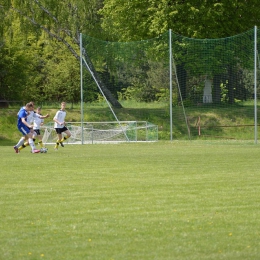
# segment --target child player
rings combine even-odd
[[[33,107],[34,108],[32,103],[27,103],[25,107],[21,108],[18,114],[17,127],[19,131],[23,134],[23,138],[21,138],[17,145],[14,146],[14,149],[16,153],[19,153],[18,147],[19,147],[24,144],[24,142],[28,141],[28,142],[31,147],[31,152],[34,153],[39,153],[40,151],[35,148],[35,145],[32,138],[33,136],[33,134],[31,130],[32,126],[28,123],[27,122],[27,116],[29,115],[30,111],[33,111]]]
[[[41,126],[44,124],[44,119],[40,116],[42,116],[41,111],[41,107],[38,107],[36,110],[36,117],[34,118],[33,127],[34,133],[33,137],[35,140],[36,136],[37,136],[37,137],[39,141],[40,142],[38,142],[41,148],[45,147],[44,146],[42,142],[42,137],[40,131]]]
[[[32,124],[33,124],[33,129],[31,129],[31,131],[33,135],[33,141],[35,142],[36,135],[39,141],[40,147],[43,148],[42,139],[42,137],[40,133],[40,127],[43,123],[44,119],[45,118],[49,117],[49,114],[46,114],[44,117],[41,113],[41,109],[39,106],[36,111],[30,111],[30,113],[27,117],[27,123]],[[28,141],[19,147],[18,148],[19,152],[20,151],[24,148],[29,145],[29,143]],[[32,103],[34,107],[34,105],[33,102],[29,102]]]
[[[64,147],[63,142],[71,136],[71,132],[67,129],[65,121],[66,113],[65,109],[66,107],[66,102],[62,102],[61,104],[61,108],[58,112],[57,110],[55,117],[53,119],[55,123],[54,122],[54,127],[56,131],[58,139],[54,148],[57,151],[60,143],[62,147]],[[62,138],[62,133],[64,133],[67,135]]]

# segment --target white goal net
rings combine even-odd
[[[66,124],[67,128],[71,131],[71,137],[64,143],[73,144],[81,144],[100,143],[133,142],[151,142],[158,141],[158,126],[144,121],[122,121],[118,122],[84,122],[82,125],[81,122],[69,122]],[[48,144],[54,144],[57,139],[57,135],[55,130],[52,124],[46,124],[44,128],[43,143]]]

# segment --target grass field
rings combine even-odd
[[[156,143],[141,143],[106,145],[68,145],[56,152],[49,146],[48,154],[31,154],[28,147],[19,154],[15,154],[11,146],[0,146],[1,157],[0,208],[0,259],[66,259],[121,260],[136,259],[141,260],[166,259],[259,259],[260,251],[260,160],[260,148],[251,142],[225,141],[160,141]]]

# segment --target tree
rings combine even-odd
[[[41,97],[47,100],[58,100],[60,101],[65,100],[71,103],[75,103],[78,101],[80,94],[79,84],[80,82],[80,76],[78,72],[80,68],[79,67],[79,63],[70,55],[66,55],[67,49],[65,49],[63,45],[59,43],[55,44],[49,44],[45,49],[45,57],[53,57],[48,59],[45,58],[45,65],[43,69],[44,74],[48,75],[42,85],[41,93]]]
[[[3,44],[0,50],[0,97],[7,100],[23,100],[28,98],[28,95],[26,91],[25,92],[26,88],[30,87],[31,82],[27,78],[35,73],[33,69],[36,65],[35,55],[35,51],[28,44],[28,43],[22,35],[19,29],[19,21],[15,18],[12,23],[12,27],[5,31],[3,35]],[[7,34],[12,34],[13,38],[7,37]]]
[[[97,0],[93,1],[75,0],[71,1],[67,0],[61,2],[52,0],[51,1],[27,0],[22,2],[18,0],[15,0],[7,6],[5,8],[8,12],[10,19],[17,14],[20,14],[21,24],[21,29],[25,35],[31,32],[35,32],[35,35],[40,35],[44,31],[52,38],[61,43],[64,44],[78,61],[80,58],[79,53],[80,37],[80,33],[88,32],[91,31],[95,37],[100,30],[99,23],[98,24],[99,17],[96,12],[101,6],[102,0]],[[100,86],[109,102],[115,107],[122,107],[120,103],[116,100],[109,90],[99,78],[91,61],[88,57],[87,52],[83,53],[94,75],[98,80]],[[10,12],[14,13],[10,16]],[[91,21],[88,23],[84,22],[86,21]]]
[[[102,22],[102,27],[113,40],[124,41],[139,40],[154,37],[161,34],[170,29],[175,33],[179,35],[184,35],[191,38],[221,38],[228,37],[239,34],[252,29],[254,25],[259,25],[260,20],[259,16],[260,2],[257,0],[250,1],[250,6],[248,0],[239,1],[235,0],[226,1],[206,0],[199,1],[195,0],[183,1],[158,0],[136,1],[110,0],[104,0],[104,6],[99,13],[103,15]],[[210,61],[206,60],[210,53],[205,54],[198,44],[195,48],[186,42],[173,46],[180,51],[175,53],[179,53],[175,59],[177,66],[177,73],[183,75],[179,77],[178,76],[182,94],[185,99],[187,88],[186,76],[188,72],[194,75],[201,73],[211,76],[214,80],[214,87],[216,91],[215,99],[220,100],[219,92],[220,93],[219,85],[222,79],[228,88],[227,96],[230,103],[234,103],[235,92],[239,93],[243,90],[234,91],[238,86],[243,87],[236,82],[233,76],[239,77],[240,63],[246,64],[246,60],[251,61],[247,55],[240,59],[235,55],[235,51],[240,43],[234,44],[230,47],[229,51],[225,53],[226,57],[225,63],[219,64],[217,60],[212,57],[224,52],[224,48],[214,47],[210,49],[212,56]],[[248,39],[249,45],[242,43],[241,51],[247,54],[251,46],[250,39]],[[190,59],[196,59],[195,67],[191,68],[189,66]],[[202,45],[204,49],[206,43]]]
[[[212,0],[203,0],[199,1],[195,0],[184,1],[178,0],[173,1],[169,0],[148,0],[144,1],[134,0],[104,0],[104,6],[99,12],[102,16],[102,27],[107,33],[111,40],[127,41],[144,39],[154,37],[170,29],[175,33],[194,38],[221,38],[239,34],[251,28],[255,25],[259,25],[260,21],[259,15],[260,3],[258,0],[251,0],[250,5],[248,0],[237,1],[237,0],[222,1]]]

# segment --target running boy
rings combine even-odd
[[[37,137],[39,141],[40,142],[38,142],[41,148],[45,147],[44,146],[42,142],[42,136],[40,132],[40,129],[41,127],[44,123],[44,119],[42,117],[41,111],[41,107],[38,107],[36,110],[36,117],[34,119],[34,126],[33,124],[34,136],[33,134],[34,139],[35,139],[37,135]]]
[[[30,111],[33,111],[34,108],[32,103],[27,103],[26,106],[21,109],[20,110],[18,114],[17,126],[18,130],[22,133],[24,138],[21,138],[17,144],[17,145],[14,146],[14,149],[16,153],[19,153],[18,147],[22,146],[24,143],[24,142],[28,141],[30,146],[31,146],[31,152],[34,153],[39,153],[40,151],[35,148],[35,145],[32,138],[33,136],[31,129],[33,126],[27,123],[27,116],[28,116]]]
[[[64,147],[63,142],[71,136],[71,132],[67,129],[65,121],[66,113],[65,109],[66,107],[66,102],[62,102],[61,105],[61,109],[58,111],[53,119],[55,123],[54,122],[54,127],[56,131],[58,139],[54,148],[57,151],[60,143],[62,147]],[[67,135],[62,138],[62,134],[63,132]]]
[[[41,109],[42,108],[38,107],[35,112],[31,112],[30,111],[30,115],[33,113],[32,119],[33,119],[33,139],[34,143],[37,137],[39,141],[40,142],[38,142],[41,148],[45,147],[44,146],[42,142],[42,137],[40,131],[41,126],[43,125],[44,119],[45,118],[49,117],[49,114],[48,114],[45,116],[44,117],[41,113]],[[25,142],[22,146],[18,147],[18,149],[19,151],[23,149],[24,148],[30,144],[27,142]],[[28,115],[27,120],[28,120],[29,117]],[[29,123],[28,121],[26,122]]]

